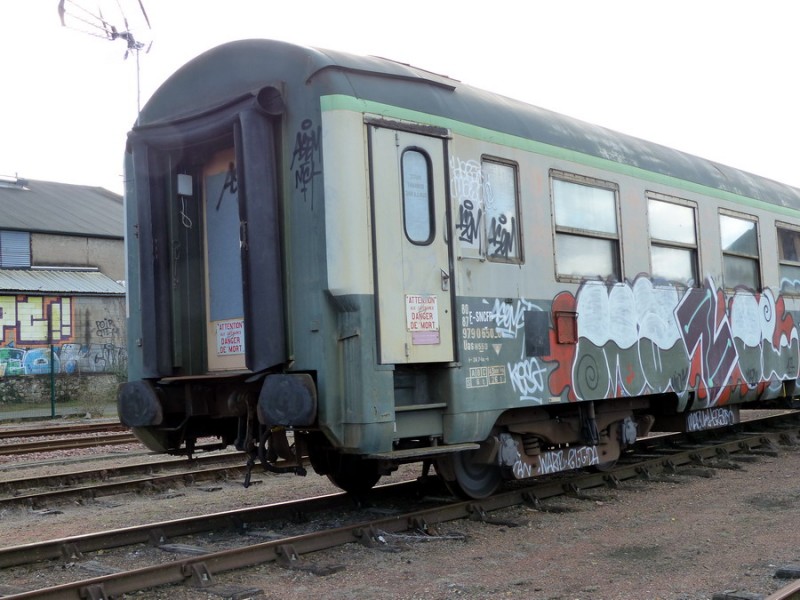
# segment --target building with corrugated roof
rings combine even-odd
[[[0,324],[3,328],[0,343],[0,377],[42,374],[53,372],[62,374],[114,372],[124,369],[126,354],[123,224],[124,214],[122,197],[103,188],[0,176]]]

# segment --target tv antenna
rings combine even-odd
[[[137,95],[137,114],[141,109],[141,101],[140,70],[139,55],[143,49],[148,54],[153,42],[145,43],[135,38],[120,0],[116,0],[117,7],[123,22],[124,26],[121,30],[105,19],[99,5],[96,13],[89,10],[72,0],[59,0],[58,11],[62,26],[110,41],[122,40],[127,44],[123,59],[127,59],[130,54],[134,54],[136,61]],[[151,28],[149,19],[141,0],[136,0],[148,30]]]

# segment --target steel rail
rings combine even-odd
[[[107,481],[115,477],[123,477],[135,475],[147,474],[176,467],[181,468],[192,468],[209,463],[220,462],[224,463],[237,461],[244,462],[245,454],[240,452],[230,452],[213,455],[196,456],[190,462],[186,457],[168,458],[154,462],[140,462],[135,464],[87,469],[62,473],[12,479],[0,480],[0,489],[13,494],[15,490],[42,487],[56,488],[88,481]]]
[[[800,580],[796,580],[790,584],[780,589],[766,597],[764,600],[800,600]]]
[[[148,486],[156,487],[183,479],[186,483],[194,483],[218,479],[228,473],[244,476],[247,470],[245,463],[237,466],[232,465],[202,468],[189,471],[185,471],[140,477],[123,481],[96,483],[90,485],[53,489],[36,492],[25,493],[0,499],[0,507],[22,503],[26,503],[32,506],[39,506],[46,501],[61,499],[73,496],[81,496],[85,498],[95,498],[123,492]]]
[[[89,437],[69,438],[22,443],[0,446],[0,456],[6,456],[44,452],[61,451],[59,450],[88,448],[107,445],[116,445],[132,443],[139,443],[138,439],[131,433],[122,433],[107,435],[96,435]]]
[[[376,532],[397,533],[413,529],[427,530],[430,525],[464,518],[515,505],[526,501],[520,491],[513,491],[493,496],[478,504],[471,501],[458,502],[441,507],[420,510],[397,516],[363,522],[323,531],[305,534],[207,554],[201,556],[98,577],[19,594],[7,596],[6,600],[21,600],[31,598],[61,600],[91,598],[107,598],[144,589],[185,582],[192,578],[208,581],[214,574],[278,560],[296,563],[301,555],[360,541],[366,542],[377,537]]]
[[[178,537],[213,531],[245,531],[249,525],[274,520],[297,520],[309,514],[332,509],[353,508],[356,504],[354,498],[342,492],[316,497],[201,515],[172,520],[20,545],[0,549],[0,569],[53,559],[79,557],[84,553],[138,544],[159,544]],[[377,486],[369,498],[394,497],[412,493],[419,489],[416,481]]]
[[[101,432],[125,431],[129,429],[118,422],[112,422],[108,423],[92,423],[69,425],[48,426],[32,428],[18,428],[10,429],[0,428],[0,439],[40,437],[54,435],[95,433]]]
[[[783,439],[780,434],[758,433],[703,447],[693,447],[599,473],[586,474],[566,480],[555,479],[504,492],[480,501],[464,501],[415,511],[405,514],[346,526],[322,532],[301,535],[220,552],[213,552],[197,557],[71,583],[8,597],[19,600],[30,598],[102,598],[159,586],[184,582],[193,578],[207,581],[216,573],[281,559],[290,562],[299,560],[300,555],[356,541],[367,541],[376,537],[374,532],[397,533],[411,529],[427,530],[430,525],[463,518],[485,518],[486,513],[525,503],[535,504],[546,498],[567,494],[579,494],[584,490],[601,486],[616,486],[623,480],[651,476],[651,470],[673,470],[682,465],[696,464],[707,458],[718,457],[740,452],[774,452],[775,444]],[[231,514],[218,517],[229,524],[239,522],[241,512],[235,517]],[[66,540],[61,544],[74,544],[78,541],[88,541],[91,536]],[[135,528],[139,537],[134,543],[142,541],[146,528]],[[6,557],[0,554],[0,567]],[[118,541],[127,536],[116,534]],[[299,503],[287,503],[295,508]],[[63,548],[59,548],[59,554],[64,554]]]

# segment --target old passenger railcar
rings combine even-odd
[[[451,486],[473,497],[488,495],[504,479],[614,462],[626,445],[652,428],[703,429],[737,420],[739,403],[793,397],[798,371],[798,331],[791,312],[800,289],[800,193],[796,189],[477,89],[401,63],[254,39],[228,44],[199,56],[168,79],[147,103],[130,135],[126,154],[130,380],[119,393],[119,415],[150,449],[192,453],[198,438],[213,436],[259,456],[267,468],[302,470],[302,457],[346,490],[364,490],[402,461],[432,460]]]

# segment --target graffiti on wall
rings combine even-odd
[[[0,324],[2,328],[2,342],[0,346],[0,376],[30,375],[56,373],[108,372],[125,367],[127,355],[119,325],[110,316],[90,321],[87,314],[79,327],[75,322],[75,300],[69,297],[17,296],[0,296]]]
[[[764,288],[761,292],[739,289],[727,298],[710,277],[701,288],[682,289],[641,277],[632,282],[610,285],[597,281],[585,282],[574,296],[570,291],[559,294],[549,307],[525,300],[481,300],[481,308],[462,304],[462,313],[479,314],[485,307],[494,327],[494,333],[505,340],[502,353],[514,395],[526,403],[585,400],[674,392],[684,404],[690,391],[695,391],[695,408],[719,406],[737,397],[779,394],[783,380],[795,380],[800,372],[800,334],[791,314],[786,309],[783,298]],[[563,326],[570,327],[570,319],[558,320],[553,315],[573,315],[576,339],[565,344]]]

